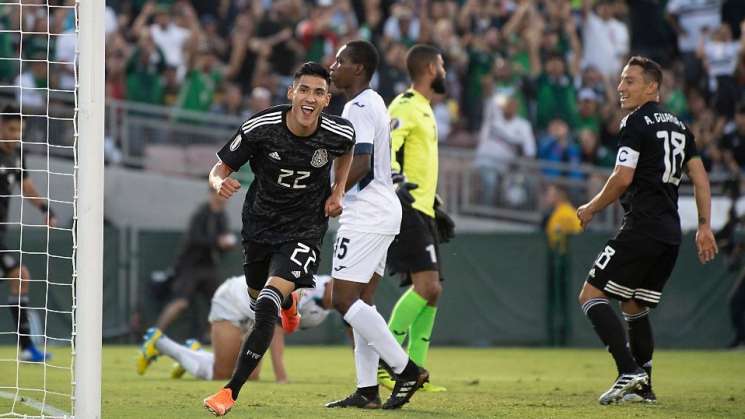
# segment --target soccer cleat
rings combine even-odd
[[[180,363],[176,362],[173,365],[171,372],[171,378],[175,379],[179,379],[183,376],[186,371],[181,365]],[[202,346],[198,340],[194,339],[189,339],[185,341],[185,346],[194,351],[201,350]]]
[[[228,388],[223,388],[216,393],[204,399],[203,406],[215,416],[224,416],[231,410],[235,403],[232,397],[232,390]]]
[[[280,313],[281,323],[282,327],[287,334],[290,334],[294,332],[298,329],[300,324],[301,316],[298,311],[297,304],[298,306],[298,294],[295,292],[293,292],[289,295],[292,299],[292,304],[290,308],[286,309],[281,309]]]
[[[394,386],[395,386],[395,382],[392,377],[388,370],[381,366],[378,369],[377,377],[378,379],[378,383],[389,390],[393,390]]]
[[[426,392],[431,392],[435,393],[440,392],[446,392],[447,388],[443,386],[441,386],[435,385],[429,382],[427,382],[422,385],[421,391]]]
[[[331,408],[339,408],[354,407],[364,409],[377,409],[381,407],[381,400],[378,394],[372,399],[365,396],[358,391],[356,391],[344,399],[327,403],[324,407]]]
[[[429,380],[429,374],[427,370],[423,368],[418,367],[418,372],[416,376],[412,378],[405,378],[400,376],[396,379],[395,384],[390,397],[382,406],[383,409],[396,409],[400,408],[409,401],[415,392],[421,388],[423,384]]]
[[[143,375],[151,363],[156,360],[160,353],[156,347],[156,343],[162,335],[161,329],[156,328],[149,328],[143,337],[143,342],[142,344],[136,360],[136,370],[139,375]]]
[[[52,356],[50,353],[43,352],[38,350],[35,346],[31,345],[22,351],[21,352],[19,357],[20,361],[29,362],[44,362],[50,360]]]
[[[636,389],[624,395],[623,400],[625,402],[636,403],[640,403],[655,404],[657,400],[655,394],[652,389],[650,385],[642,385],[641,389]]]
[[[598,401],[601,405],[606,405],[623,401],[624,396],[631,391],[639,388],[648,383],[649,379],[648,375],[642,370],[632,373],[620,374],[613,384],[611,388],[601,395]]]

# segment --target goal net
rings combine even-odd
[[[102,0],[0,0],[0,417],[100,417],[100,320],[101,260],[102,156],[96,154],[103,140],[103,59]],[[96,42],[91,39],[94,33],[101,36]]]

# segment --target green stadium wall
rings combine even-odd
[[[496,233],[492,234],[462,234],[441,248],[445,281],[432,340],[434,344],[478,346],[544,346],[549,344],[547,328],[547,267],[548,253],[544,235],[538,233]],[[731,337],[728,309],[728,294],[735,281],[734,274],[726,272],[722,257],[707,265],[701,265],[697,259],[692,235],[686,234],[674,273],[664,292],[662,303],[652,314],[656,343],[662,347],[691,348],[724,347]],[[104,293],[104,330],[140,329],[154,322],[162,305],[149,294],[148,282],[151,271],[167,268],[174,259],[180,246],[181,234],[169,232],[146,231],[135,234],[137,244],[136,265],[122,248],[127,246],[116,229],[109,227],[105,230]],[[600,344],[576,302],[576,296],[596,255],[609,235],[605,233],[586,233],[571,239],[569,249],[569,285],[566,297],[570,319],[566,345],[578,347],[596,347]],[[288,339],[290,343],[321,344],[345,342],[343,327],[339,316],[334,313],[319,329],[297,332]],[[177,339],[187,338],[204,329],[209,306],[207,301],[196,301],[168,332]],[[387,318],[402,289],[398,285],[398,278],[385,277],[380,285],[376,302],[379,311]],[[50,286],[48,296],[49,308],[69,310],[71,286]],[[47,328],[49,336],[70,337],[70,320],[68,315],[49,315]],[[223,256],[220,269],[222,278],[241,273],[241,251],[233,251]],[[121,271],[137,267],[132,278],[139,278],[138,291],[134,302],[122,297],[128,287],[119,280]],[[24,251],[43,250],[47,243],[44,231],[23,231]],[[35,279],[45,279],[46,257],[25,255],[24,260]],[[69,264],[52,261],[49,277],[61,283],[69,282]],[[46,285],[42,282],[33,282],[32,287],[32,306],[44,306]],[[322,253],[321,273],[330,272],[332,238],[326,238]],[[0,311],[0,333],[15,330],[7,310]],[[69,239],[51,236],[50,249],[69,249]],[[132,342],[138,333],[119,333],[119,337],[106,339],[113,342]],[[0,286],[0,302],[7,302],[7,286]],[[9,343],[16,339],[6,334],[0,334],[0,342]],[[12,233],[7,241],[10,246],[18,239]]]

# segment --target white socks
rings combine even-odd
[[[164,335],[157,340],[155,346],[161,353],[174,359],[188,372],[197,378],[208,380],[212,380],[213,374],[214,356],[211,352],[200,350],[196,351],[179,344]]]
[[[354,343],[354,349],[357,383],[358,388],[368,387],[377,385],[377,372],[380,356],[375,350],[356,329],[353,329]]]
[[[353,327],[355,334],[355,354],[357,357],[357,348],[361,346],[357,344],[356,334],[366,341],[393,370],[397,374],[402,372],[408,363],[409,357],[403,349],[394,338],[382,316],[378,313],[376,309],[366,304],[359,298],[355,303],[350,306],[343,318]],[[358,370],[358,381],[361,373]],[[369,378],[365,374],[365,382]],[[364,371],[368,367],[363,367]],[[377,371],[377,364],[375,368]]]

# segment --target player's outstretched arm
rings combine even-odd
[[[701,263],[706,263],[713,260],[718,250],[714,236],[710,226],[711,202],[711,198],[710,187],[707,173],[700,158],[694,157],[689,160],[686,165],[686,171],[694,186],[694,193],[698,214],[698,227],[696,235],[696,242],[698,257]]]
[[[336,217],[342,214],[342,201],[346,186],[353,155],[351,149],[350,151],[336,158],[333,165],[334,169],[334,176],[335,182],[331,194],[325,204],[325,215],[328,217]]]
[[[220,196],[226,199],[230,198],[240,187],[240,183],[236,180],[230,177],[233,171],[230,167],[221,162],[219,162],[211,169],[208,180],[210,187],[217,191]]]
[[[25,198],[29,198],[34,205],[43,213],[46,215],[46,223],[51,227],[56,227],[56,219],[53,212],[43,198],[41,198],[39,193],[30,177],[26,177],[21,184],[22,191]]]
[[[635,170],[634,168],[621,165],[616,165],[612,173],[599,193],[589,202],[579,207],[577,211],[577,215],[583,228],[587,226],[595,214],[601,211],[609,205],[616,201],[622,195],[632,182]]]

